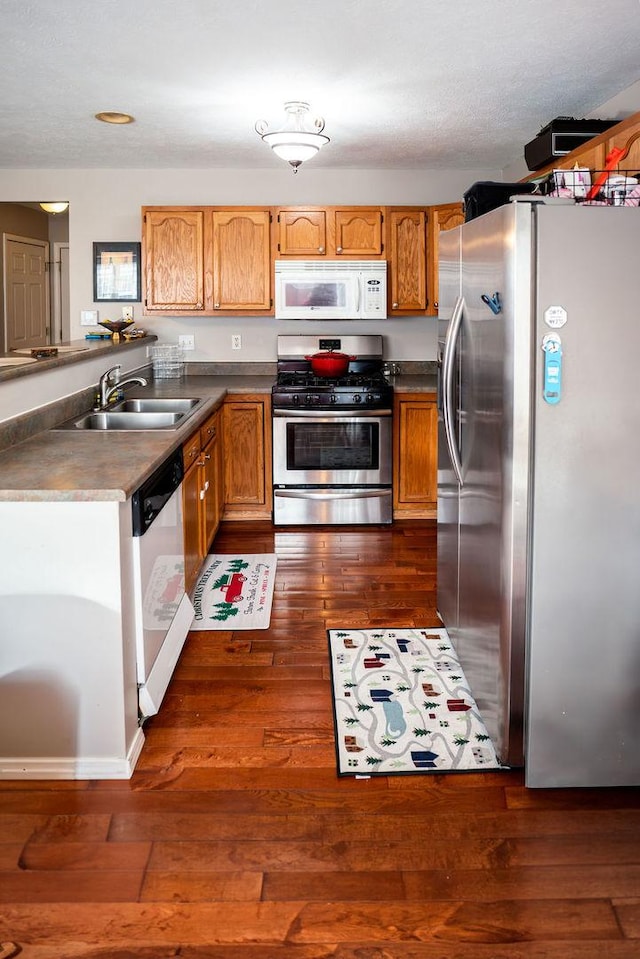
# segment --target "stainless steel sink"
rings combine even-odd
[[[88,414],[73,421],[70,427],[85,430],[118,430],[122,431],[133,430],[151,430],[176,428],[184,418],[185,414],[178,412],[170,413],[166,412],[144,413],[112,411],[101,411]]]
[[[73,418],[59,425],[54,429],[63,430],[137,431],[144,430],[174,430],[180,427],[202,401],[198,398],[156,398],[126,399],[103,411],[92,411]]]
[[[129,398],[114,405],[113,410],[116,411],[142,413],[179,413],[184,414],[189,412],[200,402],[200,398],[176,398],[172,397],[162,398]]]

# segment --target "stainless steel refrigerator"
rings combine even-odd
[[[442,235],[440,241],[438,523],[438,606],[503,764],[525,766],[526,784],[531,787],[640,785],[640,210],[629,207],[593,207],[563,202],[533,202],[529,199],[508,204]]]

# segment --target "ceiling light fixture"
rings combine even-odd
[[[134,119],[131,115],[124,113],[110,111],[106,111],[95,114],[96,119],[103,122],[113,124],[126,124],[134,122]]]
[[[53,214],[57,214],[65,212],[68,209],[69,203],[63,201],[59,202],[40,202],[39,205],[46,213]]]
[[[301,101],[287,101],[284,106],[286,116],[285,125],[280,129],[270,133],[267,121],[258,120],[255,125],[255,130],[276,155],[285,160],[292,166],[294,174],[303,162],[313,157],[330,139],[321,133],[326,121],[321,117],[306,117],[309,110],[309,104]]]

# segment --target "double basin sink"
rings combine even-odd
[[[174,430],[180,427],[201,402],[200,398],[169,398],[154,398],[128,399],[117,402],[105,410],[94,411],[80,415],[61,424],[55,429],[72,430],[128,431],[133,430]]]

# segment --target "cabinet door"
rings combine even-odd
[[[382,211],[378,209],[355,208],[351,209],[342,208],[334,210],[334,246],[336,255],[353,256],[365,256],[380,255],[383,249],[382,238]]]
[[[144,313],[174,311],[204,311],[204,212],[200,210],[143,210],[143,247]]]
[[[395,517],[435,518],[437,505],[437,406],[435,397],[423,394],[396,394],[394,398],[394,513]]]
[[[283,256],[312,256],[325,255],[327,250],[327,235],[326,212],[322,210],[280,210],[277,215],[278,223],[278,255]]]
[[[427,307],[426,246],[426,235],[427,215],[425,210],[406,210],[391,210],[388,215],[389,242],[390,260],[389,264],[390,276],[389,286],[390,292],[390,314],[408,312],[417,313],[424,312]]]
[[[202,462],[202,486],[204,494],[202,501],[202,541],[205,554],[207,553],[217,531],[221,517],[220,488],[222,484],[221,463],[220,410],[205,423],[201,430],[201,435],[203,443]]]
[[[621,171],[636,174],[640,167],[640,132],[637,128],[636,124],[607,139],[606,148],[603,152],[602,166],[595,168],[604,169],[604,161],[606,157],[614,147],[624,150],[625,152],[618,162],[616,169],[614,173]]]
[[[202,485],[201,478],[202,468],[199,460],[186,471],[183,481],[183,514],[185,561],[185,582],[186,590],[190,591],[197,579],[204,558],[206,554],[203,547],[201,529],[201,511],[200,500]]]
[[[438,277],[439,237],[440,233],[458,226],[464,222],[464,215],[462,203],[457,202],[429,207],[427,258],[428,258],[427,287],[429,291],[429,299],[427,311],[429,315],[437,315],[438,309]]]
[[[226,397],[223,408],[225,518],[269,518],[271,514],[271,440],[270,397],[250,394]]]
[[[269,311],[271,306],[270,210],[238,209],[237,210],[213,210],[213,256],[212,294],[214,311]]]

